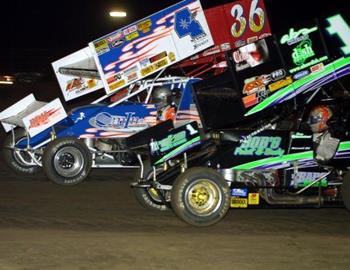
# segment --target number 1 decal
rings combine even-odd
[[[326,18],[330,25],[327,29],[328,33],[331,35],[338,35],[338,36],[344,44],[345,45],[341,48],[344,54],[350,54],[350,27],[346,22],[343,17],[339,14],[329,18]]]

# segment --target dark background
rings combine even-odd
[[[0,48],[0,74],[29,71],[51,72],[51,62],[87,46],[87,43],[134,21],[142,18],[179,1],[175,0],[158,1],[150,0],[146,1],[126,0],[92,0],[88,1],[74,0],[66,1],[48,0],[44,1],[36,0],[8,0],[0,2],[0,35],[1,39]],[[350,8],[350,0],[319,1],[313,0],[265,0],[272,31],[275,32],[299,20],[317,17],[329,12],[336,11],[341,7]],[[119,8],[126,10],[128,14],[128,18],[109,18],[109,10]],[[226,0],[201,0],[203,7],[207,8],[226,3],[233,2]]]

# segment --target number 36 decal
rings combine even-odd
[[[238,38],[242,36],[245,32],[247,27],[247,20],[248,22],[249,28],[252,32],[256,33],[260,32],[263,28],[265,24],[265,13],[262,8],[258,6],[260,0],[252,0],[250,5],[249,18],[245,17],[249,14],[244,14],[244,8],[241,4],[237,4],[233,6],[231,10],[231,14],[235,21],[231,28],[231,32],[233,37]]]

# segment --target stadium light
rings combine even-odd
[[[14,84],[14,77],[12,76],[0,76],[0,84],[4,84],[9,85]]]
[[[118,18],[122,17],[126,17],[127,15],[127,13],[123,11],[112,11],[108,14],[112,17],[120,17]]]

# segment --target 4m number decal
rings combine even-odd
[[[250,7],[249,11],[248,18],[244,15],[244,8],[241,4],[237,4],[233,6],[231,10],[231,14],[235,21],[231,28],[231,32],[234,38],[238,38],[242,36],[246,31],[248,25],[250,30],[255,33],[259,32],[264,28],[265,24],[265,13],[263,9],[259,5],[259,0],[253,0]]]

